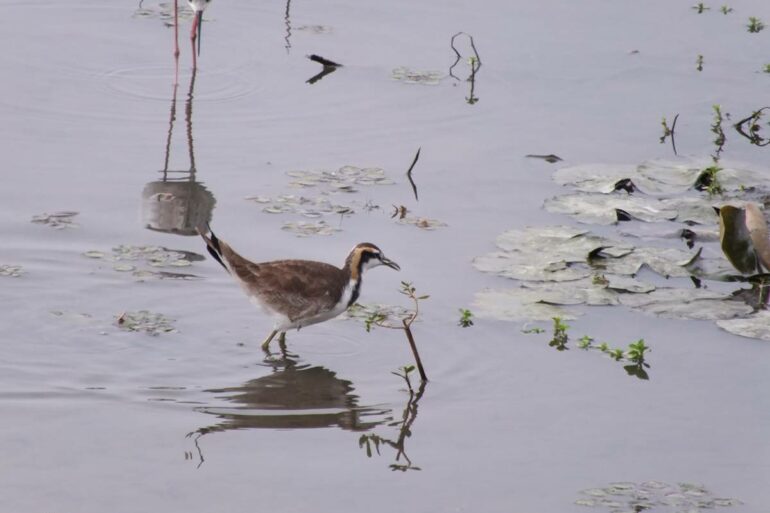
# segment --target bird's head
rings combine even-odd
[[[364,271],[381,265],[385,265],[396,270],[400,270],[400,266],[395,262],[385,257],[382,251],[375,245],[371,243],[359,243],[351,251],[346,261],[346,265],[350,267],[352,279],[357,279]]]

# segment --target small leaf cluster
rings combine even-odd
[[[559,317],[553,317],[553,335],[552,339],[549,343],[549,346],[554,347],[559,351],[563,351],[568,349],[566,345],[568,341],[568,336],[567,332],[570,327]]]
[[[759,18],[751,16],[753,17],[749,17],[749,22],[747,26],[748,32],[753,33],[757,33],[764,29],[765,27],[764,23]]]
[[[413,365],[409,364],[410,365],[405,365],[397,369],[397,371],[391,371],[391,373],[402,378],[405,382],[410,392],[414,390],[413,389],[409,375],[417,368]]]
[[[461,308],[459,310],[461,315],[459,320],[458,325],[465,328],[475,325],[472,319],[473,314],[470,310]]]
[[[584,334],[577,342],[577,347],[586,350],[597,350],[618,362],[627,362],[624,368],[629,375],[646,380],[650,378],[646,370],[650,366],[645,360],[646,355],[650,350],[643,339],[630,343],[626,349],[610,347],[606,342],[598,343],[590,336]],[[568,350],[569,337],[568,332],[570,327],[561,317],[553,317],[553,335],[548,345],[560,351]],[[537,328],[531,328],[523,333],[541,333],[545,330]]]
[[[578,342],[578,347],[586,350],[593,349],[598,350],[616,361],[625,361],[630,364],[623,367],[628,374],[646,380],[650,378],[645,369],[651,367],[645,361],[645,355],[651,348],[645,344],[644,339],[640,339],[637,341],[629,344],[625,350],[618,348],[612,348],[605,342],[598,344],[594,344],[594,340],[585,334]]]
[[[696,10],[697,14],[701,14],[705,12],[706,10],[710,10],[710,8],[706,6],[703,2],[699,2],[698,4],[692,6],[692,9]]]

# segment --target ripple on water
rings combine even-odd
[[[174,66],[149,66],[143,67],[123,68],[107,71],[100,78],[111,92],[126,96],[147,100],[168,101],[173,97]],[[226,102],[236,100],[259,92],[263,89],[255,83],[246,79],[245,69],[232,68],[209,71],[199,71],[194,78],[197,82],[194,93],[194,102]],[[179,71],[179,87],[177,99],[186,99],[191,78],[190,70]]]

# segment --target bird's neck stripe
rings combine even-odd
[[[352,306],[357,300],[360,295],[360,290],[362,281],[359,273],[359,277],[356,279],[351,278],[348,287],[352,288],[351,289],[351,293],[348,301],[347,306],[348,307]]]
[[[350,270],[351,280],[360,280],[362,272],[362,255],[360,250],[356,250],[353,254],[350,261]]]

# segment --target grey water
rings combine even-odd
[[[471,259],[494,249],[494,238],[505,229],[569,222],[542,209],[543,200],[560,192],[549,176],[558,166],[589,163],[634,164],[655,158],[675,159],[669,144],[659,144],[661,118],[680,114],[676,132],[679,154],[703,158],[711,152],[711,105],[720,104],[737,118],[765,105],[769,75],[764,73],[770,29],[751,35],[745,27],[749,15],[770,21],[767,2],[736,1],[727,15],[716,6],[699,15],[688,2],[564,1],[258,2],[215,0],[206,11],[198,70],[192,74],[188,11],[182,11],[178,76],[168,2],[3,1],[0,62],[0,266],[19,266],[19,276],[0,276],[0,511],[420,511],[511,512],[620,511],[627,503],[589,508],[575,504],[584,491],[620,482],[699,483],[713,495],[743,502],[720,511],[761,512],[770,506],[770,384],[767,343],[730,335],[708,322],[667,320],[609,308],[595,308],[570,329],[621,346],[643,337],[652,348],[649,382],[630,378],[613,362],[578,350],[555,353],[544,335],[523,334],[520,324],[480,319],[471,328],[458,327],[459,309],[470,307],[475,292],[512,283],[474,270]],[[383,267],[367,274],[361,302],[410,306],[398,292],[402,279],[429,296],[413,329],[431,382],[411,393],[393,371],[413,360],[403,334],[341,318],[288,334],[291,359],[266,359],[258,347],[271,325],[205,251],[193,228],[208,221],[221,237],[254,261],[302,257],[340,264],[356,242],[373,241],[402,266],[400,274]],[[337,171],[347,166],[382,169],[393,184],[356,184],[347,192],[330,183],[292,187],[301,172]],[[162,314],[171,324],[155,336],[118,325],[122,313],[144,311]],[[761,167],[769,154],[730,133],[725,158]],[[462,58],[456,65],[449,38],[459,31],[472,35],[482,64],[470,82],[473,50],[464,35],[455,40]],[[326,198],[355,212],[327,214],[298,198]],[[413,218],[442,223],[431,230],[390,217],[403,204]],[[297,223],[321,222],[329,235],[296,236]],[[59,223],[32,223],[34,215],[78,212]],[[289,212],[264,213],[265,201],[283,196]],[[420,196],[417,202],[405,174],[418,148],[422,150],[412,174]],[[524,155],[554,153],[565,161],[553,164]],[[343,65],[327,74],[312,54]]]

